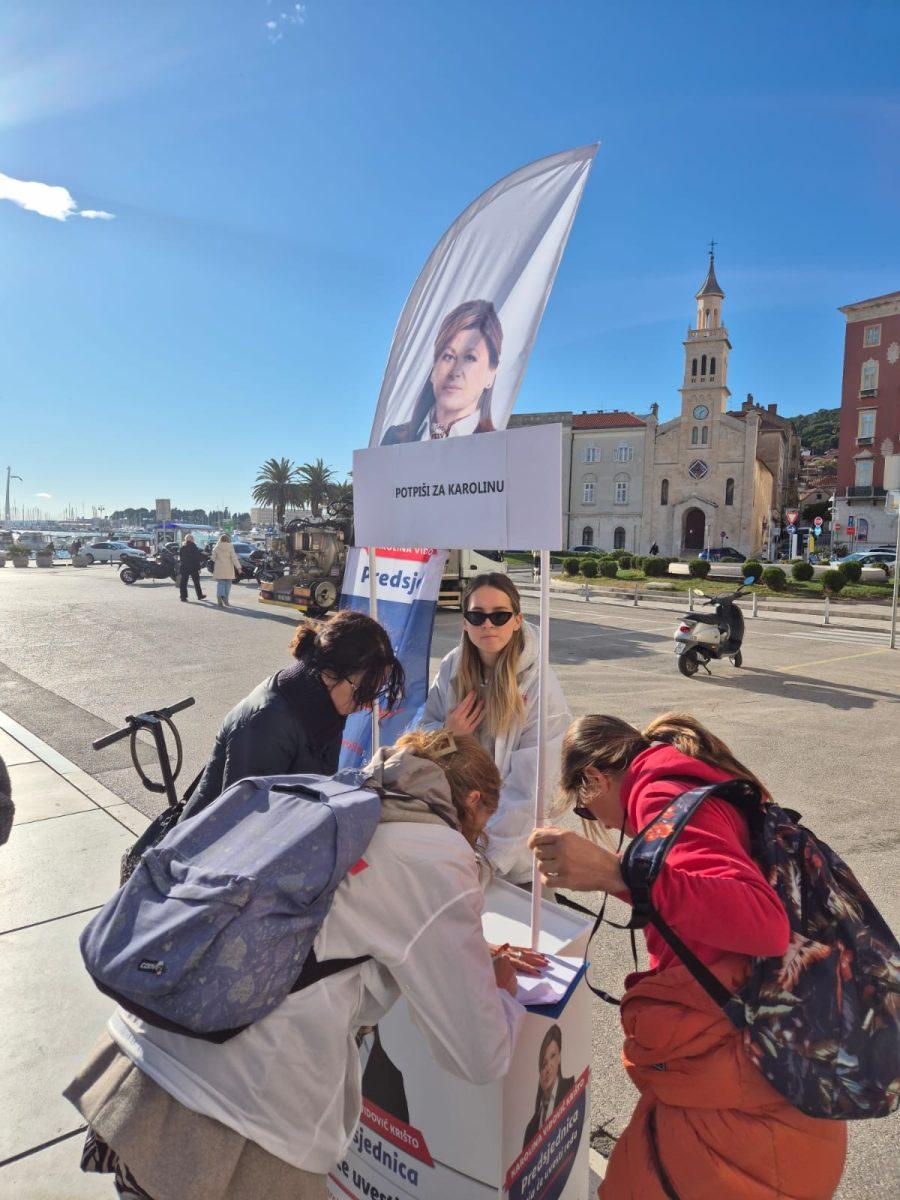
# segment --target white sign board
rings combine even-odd
[[[559,549],[562,545],[562,429],[560,425],[526,427],[470,436],[356,450],[353,470],[356,545],[386,544],[495,549]]]
[[[329,1192],[337,1200],[587,1200],[589,1179],[591,995],[582,979],[559,1014],[529,1013],[518,1040],[508,1075],[494,1084],[476,1086],[465,1082],[436,1065],[404,1002],[398,1002],[373,1031],[365,1031],[360,1045],[364,1099],[363,1114],[347,1153],[329,1175]],[[528,944],[531,900],[526,892],[495,880],[486,890],[483,923],[486,939],[495,943]],[[544,901],[540,950],[575,957],[583,957],[590,922],[551,902]],[[541,1073],[550,1056],[556,1068],[547,1105],[542,1104]]]
[[[156,522],[163,523],[171,521],[171,503],[170,499],[163,499],[157,498],[155,502],[156,512]]]

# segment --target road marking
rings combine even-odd
[[[804,661],[794,665],[774,668],[775,671],[784,673],[816,665],[821,665],[889,652],[889,646],[874,650],[864,651],[853,654],[845,655],[819,660]]]

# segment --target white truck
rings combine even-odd
[[[501,552],[492,550],[449,550],[448,556],[441,582],[439,597],[439,603],[461,609],[462,595],[469,580],[483,573],[508,573],[508,566]]]

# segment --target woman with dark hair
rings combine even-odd
[[[232,783],[250,776],[307,773],[333,774],[337,769],[344,723],[349,714],[372,706],[380,696],[384,706],[393,710],[403,695],[404,673],[383,627],[365,614],[343,609],[319,625],[309,621],[299,626],[289,646],[296,662],[261,683],[227,715],[217,735],[210,760],[181,819],[189,818],[215,799]]]
[[[742,1034],[712,1000],[654,926],[644,928],[650,969],[629,975],[621,1005],[625,1067],[642,1095],[626,1129],[615,1145],[599,1195],[604,1200],[646,1200],[676,1196],[683,1200],[828,1200],[839,1184],[846,1150],[846,1123],[807,1116],[775,1091],[744,1050]],[[669,850],[652,890],[654,907],[692,953],[732,992],[739,990],[755,957],[782,957],[788,949],[790,930],[787,912],[751,855],[750,829],[744,815],[724,800],[709,798],[697,811]],[[642,732],[616,717],[596,715],[579,718],[566,733],[562,756],[563,797],[591,829],[615,829],[631,836],[658,816],[675,797],[690,789],[732,779],[746,780],[767,791],[722,741],[693,718],[672,712],[656,719]],[[549,886],[612,893],[628,901],[618,855],[599,837],[590,840],[574,832],[552,827],[535,830],[530,839],[544,880]]]
[[[383,445],[440,439],[494,430],[491,415],[492,390],[499,365],[503,336],[502,328],[492,303],[483,299],[462,303],[444,318],[435,339],[433,365],[408,422],[389,427],[382,440]]]
[[[531,883],[533,861],[527,841],[532,828],[537,777],[539,641],[522,616],[519,592],[505,573],[487,573],[470,580],[463,598],[463,629],[459,645],[443,659],[428,695],[422,721],[425,729],[447,728],[460,735],[474,734],[495,760],[502,782],[499,808],[489,821],[491,866],[501,876],[517,884]],[[559,683],[551,668],[543,681],[549,696],[544,758],[548,787],[555,783],[558,759],[570,714]]]

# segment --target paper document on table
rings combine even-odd
[[[530,1007],[556,1004],[565,999],[569,991],[580,975],[584,964],[581,959],[546,954],[549,963],[539,976],[517,975],[517,986],[516,999],[526,1007]]]

